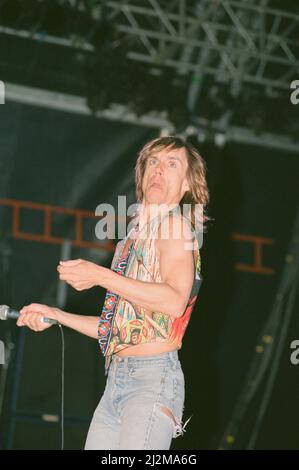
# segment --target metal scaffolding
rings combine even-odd
[[[217,81],[228,83],[234,92],[240,91],[244,83],[252,83],[264,88],[289,89],[290,80],[299,73],[299,13],[269,7],[269,0],[203,0],[199,1],[181,0],[164,1],[152,0],[111,1],[90,8],[90,14],[96,20],[102,17],[104,10],[106,20],[113,21],[114,26],[128,46],[127,55],[129,59],[153,65],[160,65],[172,67],[179,73],[192,72],[201,76],[210,75]],[[95,48],[87,39],[72,33],[72,37],[55,37],[48,34],[3,26],[0,19],[0,33],[30,38],[59,45],[72,47],[91,52]],[[86,3],[75,0],[60,0],[61,5],[66,4],[82,11],[86,8]]]
[[[281,89],[289,88],[289,80],[299,72],[299,15],[281,10],[270,8],[267,0],[238,1],[234,0],[205,0],[194,2],[179,0],[168,2],[159,2],[155,0],[149,0],[144,2],[132,1],[120,2],[108,1],[107,6],[118,30],[130,39],[129,58],[155,65],[160,64],[175,68],[180,73],[192,72],[199,75],[208,74],[213,76],[214,80],[229,83],[233,91],[240,91],[244,83],[253,83],[264,88],[274,87]]]
[[[149,68],[158,67],[169,68],[187,84],[188,93],[186,106],[190,112],[201,117],[192,123],[200,128],[204,127],[199,102],[206,92],[202,84],[207,82],[222,86],[235,98],[253,87],[258,90],[259,95],[266,96],[290,95],[291,82],[299,77],[299,10],[294,1],[292,9],[275,9],[271,0],[132,0],[90,2],[81,0],[60,0],[58,5],[86,14],[96,23],[104,20],[112,25],[118,35],[115,43],[125,44],[127,60],[147,64]],[[96,51],[89,34],[73,30],[58,37],[36,28],[27,29],[1,23],[1,2],[0,4],[0,34],[22,37],[42,42],[73,48],[87,54]],[[232,130],[230,109],[225,109],[211,126],[224,132],[229,136],[236,133],[236,127]],[[297,142],[287,137],[281,140],[282,145],[297,146]],[[245,129],[246,134],[252,130]],[[281,1],[281,8],[285,7]]]

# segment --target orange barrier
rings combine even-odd
[[[101,218],[90,211],[64,208],[63,207],[18,200],[8,199],[0,199],[0,205],[12,207],[12,234],[14,238],[54,244],[60,244],[64,243],[66,238],[59,237],[52,235],[52,218],[53,214],[63,214],[69,216],[74,216],[75,220],[75,239],[71,240],[72,245],[81,248],[94,248],[113,252],[115,248],[115,244],[110,240],[103,242],[91,242],[83,239],[83,219],[91,218],[92,219]],[[44,222],[43,233],[41,234],[20,231],[20,224],[21,210],[23,209],[40,210],[44,216]]]
[[[251,272],[261,274],[271,275],[275,272],[272,268],[264,266],[262,263],[262,249],[264,245],[271,245],[274,243],[274,239],[257,236],[244,234],[233,233],[232,238],[235,240],[243,242],[252,243],[254,247],[254,264],[250,265],[251,264],[235,263],[235,269],[240,271]]]
[[[91,219],[101,218],[100,216],[96,216],[93,212],[84,210],[63,208],[63,207],[11,199],[0,199],[0,205],[12,207],[12,234],[14,238],[47,243],[61,244],[65,242],[65,238],[52,236],[52,218],[53,214],[62,214],[75,217],[75,239],[71,240],[72,245],[81,248],[94,248],[113,252],[115,248],[115,244],[110,240],[103,242],[91,242],[83,239],[83,219],[93,218]],[[254,264],[235,263],[235,269],[239,271],[261,274],[271,275],[275,272],[272,268],[262,265],[262,250],[264,245],[272,245],[274,241],[270,238],[245,234],[233,233],[232,238],[237,241],[243,242],[252,243],[254,248]],[[23,232],[20,229],[21,209],[29,209],[42,211],[44,215],[44,229],[42,234]]]

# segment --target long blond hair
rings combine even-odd
[[[145,170],[147,159],[155,153],[165,149],[172,150],[184,148],[187,158],[188,166],[186,175],[190,190],[185,193],[179,204],[182,209],[184,204],[191,205],[191,221],[194,226],[197,217],[196,212],[197,205],[201,204],[203,208],[201,220],[202,226],[210,219],[206,213],[206,207],[209,201],[209,193],[206,180],[206,166],[202,157],[194,146],[180,137],[176,136],[168,136],[166,137],[158,137],[148,142],[139,152],[135,168],[136,197],[138,203],[142,203],[143,197],[142,182]]]

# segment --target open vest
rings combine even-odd
[[[166,342],[176,344],[179,350],[182,345],[182,340],[202,282],[200,253],[198,247],[198,243],[196,239],[197,255],[194,270],[194,279],[190,297],[183,315],[177,317],[157,311],[151,311],[107,290],[98,327],[98,339],[101,351],[105,357],[105,374],[107,374],[111,358],[113,354],[127,347],[139,344],[157,342]],[[120,275],[146,282],[162,282],[159,266],[159,260],[157,256],[155,244],[159,227],[162,221],[161,217],[155,217],[149,222],[148,233],[147,237],[139,237],[135,238],[133,232],[137,227],[133,227],[125,238],[118,242],[111,265],[111,269]],[[172,209],[166,216],[171,212],[175,215],[177,213]]]

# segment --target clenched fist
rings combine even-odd
[[[60,262],[57,268],[59,275],[60,280],[64,280],[74,288],[79,291],[91,288],[96,285],[100,285],[102,273],[106,269],[92,262],[80,259],[74,259],[76,260],[60,261]]]

